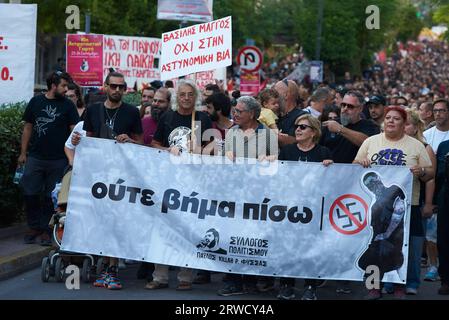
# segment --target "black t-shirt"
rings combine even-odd
[[[332,158],[335,163],[352,163],[357,154],[359,147],[351,142],[347,139],[340,135],[333,134],[329,131],[327,127],[324,127],[320,143],[324,146],[326,146],[330,149],[332,154]],[[380,127],[374,122],[370,120],[362,119],[354,124],[350,124],[345,127],[349,129],[355,131],[360,132],[368,136],[371,136],[380,133]]]
[[[158,123],[158,126],[153,139],[161,143],[163,147],[177,146],[185,151],[187,147],[187,142],[190,138],[192,115],[182,115],[175,111],[169,110],[162,116]],[[212,123],[209,117],[206,113],[197,111],[195,114],[195,121],[201,121],[201,137],[203,137],[203,133],[208,129],[212,128]],[[203,145],[205,143],[201,140]]]
[[[54,160],[65,159],[64,146],[67,139],[70,133],[70,126],[75,124],[80,120],[75,106],[72,101],[66,98],[56,99],[47,99],[45,95],[38,95],[31,99],[27,106],[23,116],[24,121],[33,125],[33,129],[28,150],[30,156],[34,157],[41,160]]]
[[[312,149],[308,151],[303,151],[298,148],[297,144],[290,144],[282,148],[279,155],[279,160],[295,161],[312,162],[321,162],[324,160],[330,160],[332,159],[330,150],[326,147],[320,146],[322,145],[317,145]]]
[[[307,114],[307,112],[298,108],[295,108],[285,115],[279,119],[278,123],[278,127],[281,131],[283,133],[287,134],[291,136],[295,136],[295,122],[298,117],[302,115]]]
[[[120,107],[116,109],[110,109],[106,110],[104,103],[97,103],[90,106],[86,109],[86,114],[83,129],[89,132],[93,132],[93,137],[114,139],[117,135],[126,134],[129,136],[132,134],[139,135],[143,133],[139,110],[135,107],[126,103],[122,103]]]

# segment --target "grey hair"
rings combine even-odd
[[[354,90],[350,90],[344,95],[348,95],[351,96],[356,97],[358,101],[360,106],[363,106],[365,102],[364,96],[358,91]]]
[[[256,121],[259,117],[261,112],[261,106],[260,104],[254,97],[250,96],[243,96],[237,99],[237,103],[241,103],[245,105],[247,111],[254,111],[255,119]]]
[[[193,81],[186,79],[181,79],[177,84],[177,86],[176,91],[173,91],[171,97],[171,107],[173,111],[177,111],[178,109],[178,104],[177,99],[178,93],[181,87],[186,85],[191,87],[193,89],[196,96],[195,105],[195,110],[200,111],[202,110],[202,97],[200,92],[196,85]]]
[[[317,88],[311,97],[311,101],[317,102],[322,101],[328,99],[330,92],[327,88]]]

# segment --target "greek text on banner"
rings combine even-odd
[[[63,250],[124,258],[155,263],[224,272],[273,276],[361,281],[369,265],[378,266],[385,282],[403,283],[406,278],[410,216],[412,177],[408,168],[381,166],[365,169],[357,165],[336,164],[326,167],[319,163],[279,162],[250,164],[242,160],[234,163],[223,158],[185,154],[173,159],[167,152],[132,144],[121,144],[114,141],[84,137],[77,148],[69,196],[67,216],[62,246]]]
[[[161,76],[161,80],[165,80],[187,75],[193,73],[226,67],[232,64],[232,21],[231,16],[225,18],[202,24],[195,25],[185,28],[162,34],[162,44],[160,70]]]

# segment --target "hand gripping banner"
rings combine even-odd
[[[365,169],[358,165],[335,164],[325,168],[321,163],[287,162],[257,162],[240,159],[234,163],[224,158],[184,154],[180,157],[171,156],[167,152],[142,146],[94,138],[83,138],[77,149],[69,195],[67,217],[62,246],[63,250],[129,259],[190,268],[244,274],[306,278],[345,280],[363,280],[366,268],[376,265],[384,281],[404,283],[406,278],[412,184],[412,175],[407,167],[379,166]]]

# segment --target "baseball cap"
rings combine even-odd
[[[374,95],[370,97],[369,96],[368,102],[367,100],[366,104],[380,104],[385,106],[386,104],[386,100],[383,96],[379,95]]]

